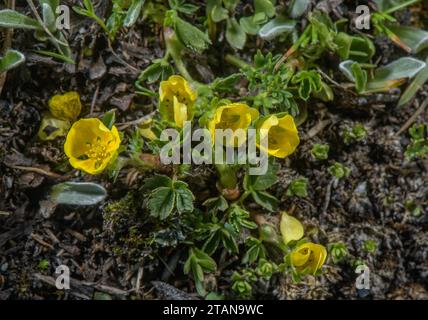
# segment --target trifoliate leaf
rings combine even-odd
[[[160,218],[162,220],[168,217],[172,212],[174,208],[175,202],[175,195],[174,190],[168,187],[161,187],[156,189],[152,192],[148,201],[147,206],[152,216]]]

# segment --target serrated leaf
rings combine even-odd
[[[180,213],[188,212],[192,212],[194,208],[193,204],[194,198],[194,197],[191,191],[186,187],[187,188],[181,188],[175,189],[176,197],[176,203],[177,211]]]
[[[172,212],[174,208],[175,204],[175,195],[174,190],[168,187],[159,187],[152,192],[148,201],[147,206],[150,211],[151,215],[159,218],[162,220],[168,217]]]
[[[211,42],[207,34],[203,32],[191,24],[183,20],[176,15],[174,19],[175,23],[175,30],[178,37],[183,44],[188,48],[195,51],[200,52],[206,49]]]
[[[275,211],[277,207],[279,202],[278,199],[266,192],[262,191],[253,191],[251,194],[255,202],[259,205],[265,208],[270,211]]]
[[[226,34],[226,38],[229,44],[233,47],[237,49],[243,49],[245,45],[246,41],[246,34],[241,26],[236,20],[235,18],[231,18],[227,20]]]
[[[5,55],[1,58],[0,59],[0,73],[4,72],[16,67],[25,61],[25,57],[21,52],[14,50],[8,50]]]
[[[303,225],[301,224],[299,220],[294,217],[289,215],[285,212],[283,212],[281,216],[280,226],[280,230],[285,244],[287,244],[291,241],[295,240],[295,241],[299,240],[303,237],[304,233]]]
[[[16,11],[8,9],[3,9],[5,10],[0,10],[0,27],[9,28],[20,28],[25,29],[42,30],[42,28],[38,22],[34,19],[27,16]]]
[[[107,196],[107,192],[104,187],[100,185],[95,183],[81,182],[66,182],[55,185],[52,189],[51,194],[51,199],[58,204],[74,205],[79,206],[87,206],[94,205],[104,200]]]
[[[283,16],[278,16],[273,19],[264,25],[259,29],[258,34],[261,38],[267,40],[271,40],[275,38],[280,35],[289,33],[293,31],[296,25],[296,21],[288,19]]]

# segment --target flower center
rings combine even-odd
[[[107,157],[109,157],[110,153],[110,152],[107,151],[107,145],[103,143],[101,143],[101,138],[97,137],[96,141],[92,143],[89,143],[90,148],[86,155],[87,155],[88,158],[95,160],[95,168],[98,168]]]

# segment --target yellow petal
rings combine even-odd
[[[88,119],[81,119],[73,124],[68,134],[64,146],[64,150],[69,159],[70,163],[74,168],[85,171],[90,174],[97,174],[102,172],[107,166],[117,155],[117,151],[120,145],[120,136],[117,129],[114,125],[110,131],[99,119],[93,118]]]
[[[38,138],[44,141],[53,140],[58,137],[62,136],[66,136],[69,129],[71,125],[68,120],[63,120],[55,118],[49,113],[46,113],[43,117],[38,133]]]
[[[179,102],[177,98],[174,95],[174,102],[173,106],[174,110],[174,121],[177,126],[181,128],[184,126],[184,123],[187,119],[187,106],[184,104]]]
[[[280,226],[280,230],[285,244],[288,244],[290,241],[297,240],[301,239],[303,237],[304,233],[303,225],[301,224],[299,220],[294,217],[289,215],[285,212],[283,212],[281,217]]]
[[[49,109],[52,115],[56,118],[63,120],[75,121],[80,114],[82,107],[79,94],[76,92],[69,92],[62,95],[56,95],[52,97],[49,101]]]

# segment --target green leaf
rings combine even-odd
[[[56,17],[52,7],[47,3],[43,3],[42,6],[42,11],[43,21],[49,31],[54,32],[55,32],[56,28]]]
[[[336,36],[334,40],[337,45],[337,52],[342,60],[353,60],[359,62],[368,62],[372,58],[375,53],[375,48],[373,42],[369,38],[361,36],[351,36],[343,32],[339,32]]]
[[[402,106],[408,103],[416,94],[428,80],[428,57],[425,62],[426,66],[419,72],[412,82],[411,82],[402,95],[398,103],[398,106]]]
[[[428,32],[414,27],[408,26],[395,25],[393,26],[387,26],[400,40],[406,46],[411,49],[411,53],[418,53],[424,49],[428,47]]]
[[[168,217],[172,212],[174,208],[175,202],[175,195],[174,190],[168,187],[159,187],[153,191],[150,195],[147,205],[151,215],[159,218],[162,220]]]
[[[142,8],[145,2],[145,0],[133,0],[133,1],[127,12],[123,25],[126,27],[130,27],[135,24],[141,13]]]
[[[259,29],[258,34],[261,38],[267,40],[271,40],[282,34],[287,34],[293,31],[296,25],[296,21],[288,19],[283,16],[277,16],[264,25]]]
[[[278,180],[277,173],[280,167],[277,163],[273,162],[269,162],[268,168],[267,172],[263,175],[257,175],[252,176],[246,175],[246,181],[244,181],[244,188],[248,191],[254,190],[257,191],[263,191],[269,188],[275,184]]]
[[[288,196],[307,197],[308,193],[307,194],[307,189],[308,179],[306,178],[297,178],[291,182],[287,189],[286,195]]]
[[[292,1],[289,8],[289,13],[291,18],[297,18],[303,15],[307,10],[308,9],[311,2],[310,0],[292,0]]]
[[[241,28],[243,31],[244,32],[251,35],[256,35],[260,28],[260,24],[255,21],[254,16],[250,16],[248,17],[242,17],[239,22],[239,24]]]
[[[25,56],[21,53],[19,51],[13,50],[8,50],[5,55],[1,58],[0,59],[0,73],[4,72],[16,67],[25,61]]]
[[[367,82],[367,73],[366,71],[362,69],[361,65],[357,62],[351,60],[347,60],[340,63],[339,68],[342,72],[350,81],[354,82],[356,87],[356,91],[360,93],[364,92],[366,90]]]
[[[355,87],[357,92],[364,92],[366,88],[367,84],[367,72],[361,68],[360,64],[356,63],[352,64],[351,69],[355,79]]]
[[[192,192],[188,189],[187,185],[183,186],[184,185],[177,185],[177,182],[174,184],[176,196],[176,204],[177,210],[179,213],[188,212],[192,212],[194,209],[193,203],[194,199],[194,196]]]
[[[403,78],[412,78],[420,71],[426,66],[425,62],[419,60],[411,57],[404,57],[398,59],[383,67],[378,68],[375,73],[374,77],[374,81],[382,81],[393,80]]]
[[[426,65],[425,62],[416,59],[411,57],[404,57],[396,60],[385,66],[379,68],[375,71],[374,78],[370,80],[367,84],[367,91],[370,92],[386,91],[401,84],[404,80],[415,77]]]
[[[213,21],[217,23],[224,20],[228,18],[229,14],[228,15],[228,10],[224,8],[220,5],[214,5],[211,11],[211,17]],[[221,4],[221,1],[220,2]]]
[[[380,12],[389,13],[391,13],[395,11],[417,2],[421,0],[374,0],[374,1],[379,9]]]
[[[227,40],[229,44],[233,47],[237,49],[243,49],[245,45],[246,41],[246,34],[241,26],[236,20],[235,18],[231,18],[227,20],[226,37]]]
[[[105,188],[100,185],[95,183],[81,182],[66,182],[55,185],[52,189],[51,194],[51,199],[58,204],[74,205],[79,206],[88,206],[97,204],[105,199],[107,195]]]
[[[16,11],[8,9],[3,9],[5,10],[0,10],[0,27],[9,28],[20,28],[25,29],[42,30],[42,28],[38,22],[34,19],[27,16]]]
[[[257,14],[259,13],[263,13],[270,18],[272,18],[275,14],[275,7],[272,2],[273,1],[267,0],[254,0],[255,13]]]
[[[278,206],[279,201],[278,200],[278,199],[266,192],[262,191],[253,191],[251,194],[255,202],[259,205],[265,208],[270,211],[275,211]]]
[[[199,265],[200,264],[203,268],[204,270],[212,272],[215,271],[215,270],[217,266],[214,260],[207,254],[203,251],[195,247],[194,246],[193,251],[194,255]]]
[[[181,42],[188,48],[194,51],[201,52],[206,49],[211,42],[207,34],[203,32],[191,24],[183,20],[176,15],[174,17],[175,26],[175,30],[178,37]]]
[[[143,184],[143,189],[148,190],[153,190],[160,187],[167,187],[171,188],[172,186],[172,180],[168,177],[164,175],[156,175],[154,176],[146,179],[144,185]]]
[[[109,129],[111,130],[116,120],[116,117],[115,110],[111,110],[107,112],[106,112],[103,117],[102,120],[103,124]]]

